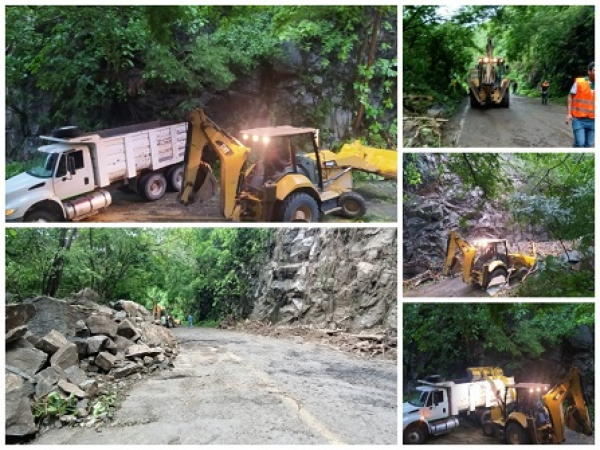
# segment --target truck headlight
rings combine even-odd
[[[17,210],[16,208],[14,209],[6,209],[5,212],[6,217],[13,215]]]
[[[489,62],[489,58],[485,57],[483,60],[484,63],[488,63]]]

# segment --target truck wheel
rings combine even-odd
[[[485,280],[483,288],[486,289],[488,288],[489,284],[492,280],[498,276],[503,276],[506,280],[507,278],[507,273],[505,269],[501,267],[497,267],[499,268],[494,269],[491,274],[489,274],[486,280]]]
[[[366,203],[364,198],[360,194],[353,192],[346,192],[341,194],[338,200],[338,206],[342,207],[341,213],[344,217],[349,218],[355,218],[362,217],[366,212]]]
[[[180,191],[183,179],[184,170],[182,165],[177,165],[168,169],[166,173],[166,177],[168,185],[170,191],[178,192]]]
[[[496,436],[497,428],[496,424],[495,424],[488,419],[482,425],[482,429],[483,435],[490,437],[494,437]]]
[[[319,208],[317,202],[309,195],[305,193],[296,193],[288,196],[283,203],[281,210],[282,212],[281,216],[283,222],[317,222],[319,218]]]
[[[423,426],[415,425],[409,425],[404,432],[403,437],[403,444],[424,444],[427,434]]]
[[[515,422],[510,422],[506,428],[505,437],[506,443],[519,445],[524,444],[529,444],[529,438],[527,433],[520,424]]]
[[[479,102],[473,93],[473,92],[470,91],[470,104],[471,108],[477,109],[480,105]]]
[[[507,90],[503,98],[501,101],[500,106],[503,107],[508,108],[510,103],[510,93],[508,89]]]
[[[59,222],[63,219],[52,212],[45,209],[36,209],[26,214],[24,218],[24,222],[36,222],[40,223],[55,222]]]
[[[143,176],[140,182],[141,187],[140,191],[145,198],[150,201],[158,200],[163,197],[166,191],[166,180],[163,174],[155,172]]]

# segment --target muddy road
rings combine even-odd
[[[503,445],[501,439],[484,436],[480,427],[467,418],[460,417],[460,426],[449,433],[444,435],[436,436],[432,437],[425,443],[435,445]],[[571,444],[594,445],[594,436],[588,436],[566,429],[565,434],[566,439],[564,444]]]
[[[177,202],[177,193],[169,192],[160,200],[153,202],[146,201],[132,191],[115,190],[111,193],[113,197],[113,203],[105,210],[81,222],[94,223],[135,223],[142,222],[165,223],[200,222],[228,222],[220,211],[220,199],[219,194],[203,203],[196,203],[186,207]],[[358,181],[354,190],[364,196],[367,204],[367,212],[363,219],[366,222],[397,222],[397,184],[393,181]],[[348,222],[348,220],[336,215],[329,215],[323,218],[323,222]]]
[[[541,99],[534,99],[511,94],[510,108],[492,107],[475,109],[470,107],[469,98],[465,99],[453,117],[444,129],[444,139],[448,146],[469,148],[506,147],[516,148],[523,147],[547,147],[551,148],[566,147],[572,147],[573,141],[571,125],[567,126],[564,121],[567,106],[550,103],[546,105],[541,105]]]
[[[98,429],[76,428],[53,429],[35,440],[32,444],[55,445],[71,444],[86,445],[207,444],[248,445],[285,444],[397,444],[397,361],[365,360],[321,346],[297,341],[288,341],[224,330],[176,328],[173,332],[182,344],[173,371],[166,371],[137,382],[116,413],[113,425]]]
[[[417,288],[408,290],[403,292],[403,297],[440,297],[444,298],[449,297],[489,297],[489,294],[481,288],[463,282],[461,277],[460,276],[453,278],[447,278],[440,281],[425,283]]]

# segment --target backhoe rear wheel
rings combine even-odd
[[[529,444],[530,442],[529,437],[527,432],[518,422],[512,422],[507,425],[505,435],[506,443],[516,445]]]
[[[355,192],[346,192],[341,194],[338,200],[338,205],[341,209],[340,213],[345,217],[350,219],[361,217],[366,213],[366,203],[364,198],[359,194]]]
[[[504,96],[501,101],[500,104],[501,108],[502,107],[508,108],[510,103],[510,93],[509,89],[507,89]]]
[[[281,211],[282,222],[318,222],[319,218],[319,208],[317,202],[310,195],[301,192],[289,195],[282,204]]]
[[[488,419],[487,421],[483,422],[482,427],[482,431],[483,435],[490,437],[495,437],[497,432],[497,425],[492,422]]]
[[[471,108],[479,108],[480,106],[479,102],[475,95],[470,90],[470,104]]]

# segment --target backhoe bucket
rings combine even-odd
[[[336,154],[336,160],[339,165],[345,165],[350,166],[354,169],[376,174],[388,179],[397,179],[397,159],[398,151],[381,149],[365,146],[357,140],[349,144],[344,144],[338,154]]]
[[[189,182],[182,186],[180,194],[178,196],[178,201],[184,205],[188,205],[197,201],[202,203],[216,195],[217,191],[218,182],[213,174],[210,166],[205,163],[200,163],[197,170],[196,178],[193,184]]]

